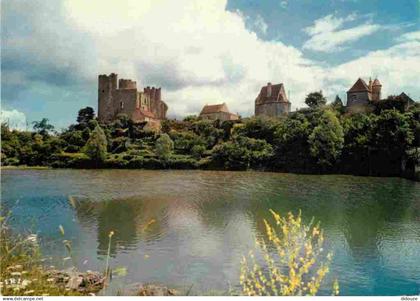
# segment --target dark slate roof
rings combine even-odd
[[[406,93],[402,92],[399,96],[400,98],[410,104],[414,103],[415,101],[409,97]]]

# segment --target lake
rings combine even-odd
[[[82,270],[103,270],[108,246],[108,235],[111,230],[115,232],[111,245],[111,267],[127,267],[126,276],[114,278],[106,294],[113,294],[139,283],[158,283],[185,291],[190,289],[192,294],[226,294],[228,290],[239,290],[239,270],[241,257],[255,247],[255,238],[264,234],[263,218],[270,218],[269,208],[281,213],[302,211],[303,219],[309,222],[312,217],[320,221],[326,237],[326,247],[334,252],[334,259],[322,293],[330,294],[333,279],[337,277],[340,283],[340,295],[411,295],[420,293],[420,183],[398,178],[375,178],[338,175],[304,175],[250,172],[109,170],[2,170],[2,209],[14,212],[11,223],[15,230],[24,233],[34,232],[38,234],[43,253],[48,258],[46,264],[60,268],[69,266],[70,262],[61,260],[67,256],[62,240],[71,240],[76,266]],[[64,239],[58,228],[60,224],[65,230]],[[73,196],[76,202],[69,202],[69,196]]]

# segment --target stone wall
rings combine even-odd
[[[260,115],[271,117],[277,117],[287,113],[290,112],[291,107],[291,103],[281,102],[271,102],[267,103],[257,104],[255,106],[255,115],[258,116],[262,116]]]
[[[137,89],[136,82],[129,79],[120,79],[119,82],[119,89]]]
[[[122,113],[122,114],[126,114],[127,116],[131,118],[132,113],[135,111],[137,103],[138,94],[136,89],[119,89],[114,91],[113,95],[114,103],[114,116],[115,116]]]
[[[200,117],[203,119],[212,120],[216,120],[218,119],[222,121],[231,120],[237,120],[239,117],[235,114],[224,112],[214,112],[216,113],[200,114]]]
[[[347,106],[365,106],[369,104],[370,97],[369,92],[361,91],[363,92],[348,92],[347,95]]]

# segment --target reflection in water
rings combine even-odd
[[[419,292],[420,265],[418,261],[420,246],[420,184],[401,179],[369,178],[345,176],[321,176],[244,172],[162,171],[138,171],[114,170],[100,171],[55,170],[50,171],[6,171],[2,178],[3,200],[9,205],[20,199],[20,205],[15,211],[17,228],[32,217],[43,221],[33,225],[43,239],[51,244],[44,251],[62,255],[62,238],[49,229],[63,224],[76,249],[75,254],[81,269],[101,269],[108,245],[108,235],[111,230],[115,232],[111,246],[112,264],[128,266],[128,274],[123,282],[159,282],[167,285],[189,287],[192,283],[196,292],[215,290],[222,292],[231,287],[238,287],[240,257],[254,247],[254,237],[266,235],[262,219],[270,219],[270,208],[282,214],[302,210],[304,221],[309,222],[313,216],[325,230],[328,245],[335,253],[332,275],[339,276],[342,294],[362,295],[415,294]],[[74,208],[67,200],[68,195],[75,195]],[[147,230],[143,229],[151,220],[155,220]]]
[[[110,231],[114,231],[113,239],[111,242],[111,256],[115,256],[118,249],[123,250],[135,248],[139,241],[146,242],[157,239],[165,232],[164,227],[164,218],[166,210],[166,203],[157,200],[150,202],[143,200],[138,200],[134,198],[128,199],[97,202],[84,198],[80,199],[74,198],[76,201],[74,205],[77,216],[81,224],[91,228],[93,220],[97,224],[98,255],[107,255],[109,236]]]

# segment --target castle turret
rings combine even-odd
[[[119,89],[137,89],[136,85],[136,81],[133,81],[129,79],[120,79],[119,82]]]
[[[98,118],[100,122],[108,122],[112,120],[114,114],[113,99],[112,100],[113,93],[117,88],[117,81],[118,75],[112,72],[109,76],[105,75],[99,75],[98,78]]]
[[[382,86],[379,80],[377,78],[373,81],[372,88],[372,100],[375,101],[379,101],[381,98],[381,90]]]

